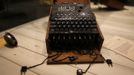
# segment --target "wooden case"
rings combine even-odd
[[[103,63],[104,61],[104,57],[102,56],[100,50],[101,52],[101,49],[104,39],[99,27],[98,23],[97,25],[97,29],[99,32],[99,36],[101,40],[101,41],[98,48],[95,50],[93,51],[96,53],[92,54],[86,54],[82,55],[84,54],[78,54],[80,53],[69,51],[71,52],[62,52],[62,54],[58,56],[60,57],[58,57],[56,56],[51,58],[48,58],[47,64],[76,64],[77,62],[77,64],[81,63],[79,64],[84,63],[88,63],[92,62],[95,57],[94,54],[97,54],[97,59],[93,62],[96,63]],[[79,3],[88,4],[86,5],[90,4],[90,1],[89,0],[53,0],[53,4],[58,3],[58,4],[67,3]],[[51,50],[48,44],[49,44],[49,37],[48,39],[49,35],[49,31],[50,23],[51,22],[49,18],[48,28],[46,38],[46,42],[48,57],[54,56],[52,55],[56,54],[60,54],[61,52],[58,52],[60,53]],[[72,61],[69,61],[69,59],[66,59],[64,58],[72,56],[78,57],[79,58],[75,61],[70,62]],[[57,60],[61,60],[62,60],[62,61],[56,62],[55,62],[52,60],[56,58],[57,57]],[[52,9],[51,7],[50,14],[51,14]],[[61,59],[65,59],[65,60],[63,60]]]

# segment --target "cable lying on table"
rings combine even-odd
[[[57,56],[59,54],[55,54],[55,55],[50,56],[44,59],[44,61],[38,64],[32,66],[26,67],[28,66],[22,66],[21,69],[21,75],[25,75],[27,71],[28,70],[32,68],[34,68],[43,64],[44,64],[47,59],[50,58]]]
[[[75,60],[79,58],[76,56],[68,56],[61,59],[58,59],[61,55],[58,56],[52,59],[53,62],[59,62],[67,59],[71,62],[75,61]]]
[[[89,69],[94,62],[97,58],[97,54],[95,52],[95,57],[93,59],[90,63],[87,69],[84,71],[82,69],[78,69],[77,71],[77,75],[81,75],[86,74]]]
[[[78,69],[77,71],[77,75],[81,75],[86,74],[89,69],[93,63],[94,63],[97,58],[98,54],[97,55],[94,51],[95,55],[94,53],[95,56],[91,62],[90,63],[86,70],[84,72],[82,69]],[[110,59],[105,59],[105,61],[108,65],[109,67],[112,66],[110,67],[114,66],[112,64],[112,60]]]

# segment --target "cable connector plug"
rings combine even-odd
[[[84,71],[83,73],[82,69],[78,69],[77,71],[77,75],[83,75]]]
[[[113,64],[111,59],[106,59],[106,63],[107,63],[109,67],[113,67]]]
[[[27,73],[28,67],[26,66],[22,66],[21,69],[21,75],[25,74],[23,75],[25,75],[26,71]]]

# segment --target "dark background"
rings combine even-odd
[[[48,15],[49,11],[49,5],[45,4],[43,4],[39,1],[41,0],[0,0],[0,31],[2,31],[6,29],[8,29],[14,27],[18,25],[20,25],[27,22],[32,21],[32,20],[40,18]]]
[[[39,1],[41,0],[0,0],[0,31],[1,31],[14,27],[18,25],[20,25],[27,22],[43,17],[48,15],[49,14],[49,10],[50,6],[46,4],[43,4]],[[134,5],[134,0],[120,0],[123,2],[128,5]]]

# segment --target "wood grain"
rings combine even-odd
[[[48,16],[30,22],[25,24],[23,24],[14,28],[0,33],[1,37],[6,31],[11,32],[17,38],[19,45],[19,47],[10,49],[8,48],[0,48],[0,75],[19,75],[20,68],[22,65],[26,65],[29,66],[34,65],[40,63],[45,59],[47,55],[45,41],[48,19],[49,18]],[[126,38],[134,41],[134,7],[130,6],[125,6],[125,10],[117,11],[109,11],[104,9],[100,10],[98,10],[98,6],[94,6],[93,3],[91,6],[96,16],[96,18],[100,26],[100,28],[104,36],[105,40],[109,40],[110,39],[114,36],[118,36]],[[114,63],[112,68],[108,67],[107,64],[96,64],[92,65],[90,69],[86,75],[114,75],[112,74],[119,75],[133,75],[134,73],[134,62],[118,54],[104,48],[101,51],[103,56],[106,58],[110,58],[113,60],[113,64]],[[76,75],[76,71],[78,68],[82,68],[84,70],[87,68],[88,64],[83,64],[75,65],[77,64],[71,65],[46,65],[46,63],[38,67],[34,68],[27,72],[27,75],[37,75],[35,74],[44,75]]]
[[[4,58],[0,57],[0,68],[1,66],[0,70],[0,74],[3,75],[20,75],[20,72],[21,66],[15,64],[9,61]],[[38,75],[30,71],[27,71],[27,75]]]

